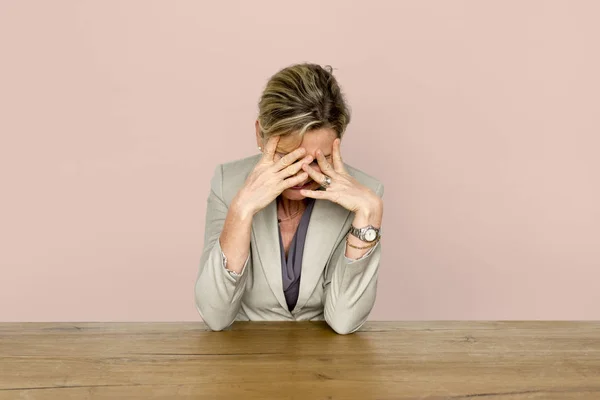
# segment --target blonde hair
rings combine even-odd
[[[323,128],[332,128],[341,139],[350,120],[350,111],[336,79],[333,75],[331,66],[322,67],[316,64],[304,63],[290,66],[279,71],[269,79],[260,99],[258,120],[262,139],[266,142],[271,136],[286,135],[295,133],[302,137],[306,131]]]

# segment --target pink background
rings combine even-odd
[[[353,109],[353,119],[342,146],[345,161],[379,178],[386,184],[383,253],[377,302],[370,319],[600,319],[600,73],[599,1],[299,1],[34,1],[4,0],[0,2],[0,187],[0,321],[199,320],[193,302],[193,287],[202,246],[205,206],[214,165],[256,153],[254,127],[257,100],[268,77],[282,67],[302,60],[332,65]]]

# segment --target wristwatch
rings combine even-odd
[[[372,242],[380,238],[380,228],[375,228],[374,226],[370,225],[359,229],[351,225],[349,231],[349,233],[363,241],[368,242]]]

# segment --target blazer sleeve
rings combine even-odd
[[[222,251],[219,238],[223,228],[228,209],[223,197],[222,183],[223,175],[221,164],[216,169],[211,181],[211,189],[207,201],[205,224],[204,245],[200,260],[199,270],[195,284],[195,301],[196,307],[205,324],[212,330],[223,330],[232,324],[241,306],[241,300],[244,292],[248,274],[249,253],[244,265],[242,272],[238,275],[226,269],[226,260]]]
[[[378,273],[381,255],[381,240],[362,257],[356,260],[351,260],[345,256],[346,241],[342,240],[335,250],[326,269],[326,276],[324,282],[324,318],[332,329],[340,334],[348,334],[357,331],[366,321],[375,303]],[[384,184],[380,184],[376,192],[379,196],[383,198]]]

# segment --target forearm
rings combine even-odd
[[[355,261],[349,261],[343,257],[336,257],[332,275],[327,285],[324,313],[326,321],[337,332],[343,334],[351,333],[358,329],[366,320],[375,302],[378,270],[381,253],[381,243],[377,243],[370,255]]]
[[[224,252],[219,239],[224,230],[225,220],[236,221],[238,213],[235,207],[228,207],[223,200],[221,193],[217,191],[220,186],[220,169],[217,169],[212,185],[212,189],[207,202],[207,206],[204,249],[200,261],[199,273],[196,281],[195,290],[196,306],[205,323],[213,330],[220,330],[225,328],[233,322],[239,310],[244,292],[248,274],[244,273],[238,276],[234,276],[224,268],[223,259]],[[247,268],[250,261],[248,255],[238,268],[241,272]],[[233,264],[238,262],[232,251],[228,249]],[[232,229],[227,230],[231,232],[237,232]],[[244,254],[249,255],[249,250]],[[240,218],[245,222],[245,218]]]
[[[203,255],[202,268],[195,285],[195,296],[197,309],[207,326],[213,330],[221,330],[227,328],[235,319],[241,305],[241,300],[243,296],[248,275],[247,273],[236,277],[233,276],[223,268],[221,250],[218,241],[213,248]]]
[[[333,257],[332,273],[327,280],[324,312],[326,321],[336,332],[344,334],[351,333],[359,329],[366,320],[375,302],[378,272],[381,253],[381,243],[378,241],[372,246],[356,237],[350,234]],[[379,187],[375,195],[366,200],[355,213],[352,225],[357,228],[362,228],[368,225],[381,228],[383,213],[383,203],[382,199],[383,187]],[[358,247],[368,247],[363,249],[358,249],[349,245],[351,244]]]
[[[221,248],[227,259],[227,269],[241,274],[244,265],[249,255],[251,231],[252,223],[253,213],[234,199],[228,211],[221,234],[219,239]]]

